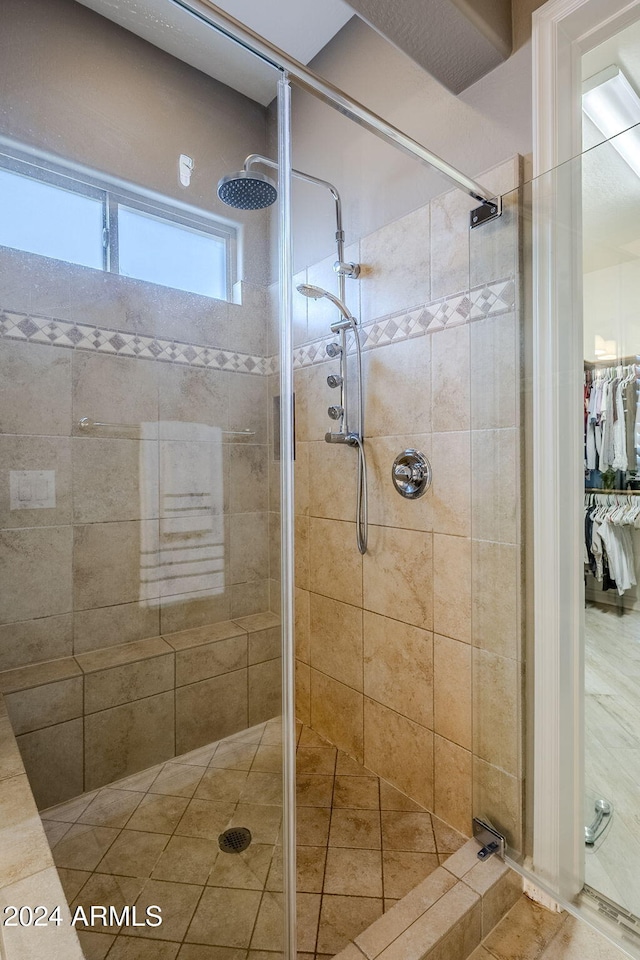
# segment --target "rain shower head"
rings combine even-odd
[[[220,179],[217,189],[217,195],[222,202],[234,208],[245,210],[257,210],[265,208],[273,204],[277,198],[277,189],[272,180],[262,173],[244,170],[232,174],[226,175]]]

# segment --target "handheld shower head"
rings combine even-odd
[[[355,328],[356,323],[355,319],[342,301],[337,297],[331,293],[317,286],[309,284],[301,284],[297,286],[297,291],[307,298],[316,300],[322,298],[326,298],[336,306],[344,318],[346,322],[343,324],[336,323],[331,325],[332,332],[338,332],[343,326]]]
[[[262,173],[248,170],[244,170],[221,177],[217,189],[217,194],[220,200],[227,205],[241,210],[256,210],[263,209],[273,204],[277,198],[277,189],[272,180]]]

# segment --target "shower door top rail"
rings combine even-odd
[[[227,37],[278,69],[286,71],[291,82],[332,106],[340,112],[377,136],[442,174],[454,185],[482,203],[488,204],[497,198],[493,193],[412,138],[382,118],[267,40],[208,0],[170,0],[176,5],[198,18],[210,24]]]

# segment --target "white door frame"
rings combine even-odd
[[[584,877],[583,788],[584,687],[582,558],[583,554],[582,358],[581,179],[578,168],[581,149],[581,55],[640,16],[640,0],[550,0],[533,15],[533,111],[534,145],[533,230],[533,421],[534,603],[533,871],[567,902],[582,889]]]

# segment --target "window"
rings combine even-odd
[[[12,157],[0,156],[0,245],[218,299],[230,299],[236,236],[234,229],[204,212],[161,199],[156,200],[132,190],[121,190],[94,178],[79,180],[67,171]]]

